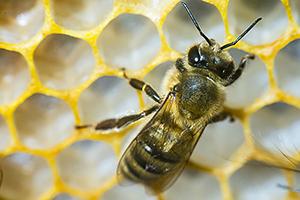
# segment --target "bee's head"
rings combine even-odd
[[[205,40],[198,45],[191,47],[188,52],[187,57],[188,64],[193,68],[198,68],[207,69],[215,74],[222,79],[227,79],[234,71],[234,63],[232,58],[226,49],[227,48],[234,45],[246,35],[262,18],[258,18],[241,34],[234,41],[221,46],[214,40],[207,37],[202,31],[196,20],[185,2],[181,2],[191,19],[193,23],[201,35]]]
[[[234,63],[232,58],[228,52],[228,51],[220,49],[220,45],[212,39],[210,39],[211,45],[204,41],[198,45],[196,45],[190,48],[187,55],[187,60],[189,65],[193,68],[206,69],[210,71],[218,76],[223,79],[227,79],[234,71]]]

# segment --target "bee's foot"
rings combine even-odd
[[[123,75],[124,78],[127,79],[128,79],[128,77],[126,73],[126,67],[125,69],[124,67],[119,69],[122,71]]]

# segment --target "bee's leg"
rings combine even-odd
[[[175,66],[178,71],[182,73],[186,71],[186,68],[184,67],[184,63],[182,58],[178,58],[175,63]]]
[[[82,125],[76,126],[76,129],[81,129],[90,127],[94,127],[95,130],[107,130],[115,128],[121,128],[126,126],[154,112],[158,109],[160,105],[155,105],[149,109],[137,114],[130,115],[119,118],[114,118],[105,120],[100,122],[94,126],[95,125]]]
[[[240,62],[239,66],[231,76],[229,76],[228,80],[227,78],[227,83],[224,85],[226,86],[230,85],[238,79],[242,73],[246,65],[247,60],[252,59],[252,61],[255,57],[255,55],[253,54],[248,54],[243,57],[242,58]]]
[[[158,103],[161,103],[162,101],[161,97],[158,94],[150,85],[140,80],[133,78],[131,78],[127,77],[126,72],[125,74],[125,69],[121,69],[124,71],[124,78],[126,78],[129,82],[130,85],[134,88],[138,90],[140,90],[144,92],[152,99]]]
[[[234,118],[232,115],[232,114],[229,113],[224,111],[225,112],[222,112],[218,115],[217,115],[211,119],[210,123],[214,123],[217,122],[222,121],[228,118],[230,119],[230,122],[234,122],[235,119]]]

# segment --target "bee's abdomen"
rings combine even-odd
[[[163,152],[159,147],[159,145],[154,145],[159,142],[154,142],[152,137],[152,141],[142,140],[135,140],[130,148],[123,157],[120,163],[119,167],[123,176],[126,178],[131,180],[135,182],[141,182],[143,183],[152,182],[158,179],[164,175],[166,175],[175,168],[180,161],[180,157],[175,155],[171,152]]]

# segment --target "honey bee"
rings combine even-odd
[[[133,182],[142,184],[155,193],[161,193],[174,183],[185,167],[194,149],[206,126],[210,123],[221,121],[231,115],[224,110],[225,88],[235,82],[241,75],[248,59],[254,59],[254,55],[247,55],[242,58],[238,67],[236,68],[232,57],[226,49],[234,45],[252,29],[262,18],[258,18],[234,41],[221,46],[213,39],[209,39],[202,31],[186,3],[181,2],[204,41],[191,47],[186,55],[176,60],[175,64],[175,68],[170,71],[165,81],[168,91],[165,97],[161,98],[157,92],[148,84],[140,80],[127,77],[124,70],[124,76],[132,87],[145,93],[157,103],[154,106],[138,114],[130,115],[119,118],[107,119],[95,125],[85,125],[77,126],[77,129],[85,128],[93,126],[95,130],[107,130],[115,128],[122,128],[152,113],[155,113],[151,120],[144,127],[130,144],[121,158],[118,165],[117,171],[117,175],[120,179],[124,178]]]

